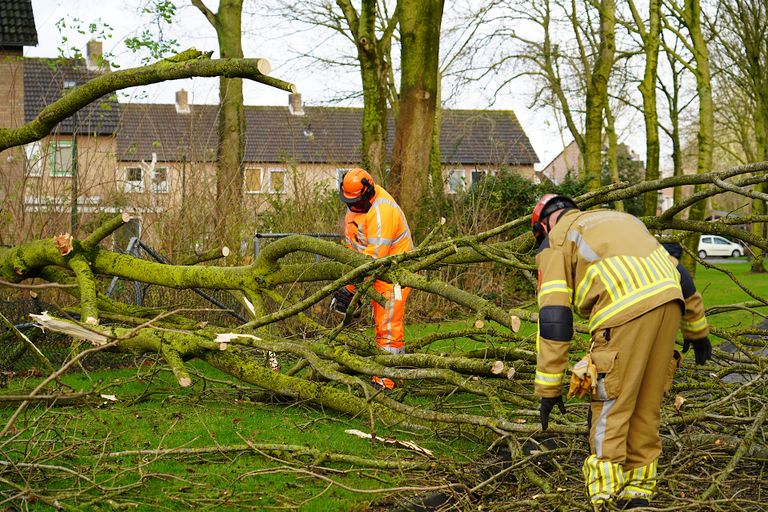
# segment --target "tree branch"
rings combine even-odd
[[[41,139],[50,133],[55,126],[92,102],[112,92],[130,87],[145,85],[184,78],[224,76],[231,78],[246,78],[273,87],[290,92],[297,92],[293,84],[267,76],[262,70],[269,69],[268,61],[261,59],[216,59],[200,58],[199,51],[196,58],[176,62],[166,59],[144,67],[126,69],[100,75],[84,84],[67,92],[55,102],[47,106],[31,121],[17,128],[0,128],[0,151]]]

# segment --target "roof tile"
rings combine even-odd
[[[268,106],[245,106],[246,131],[245,160],[249,162],[353,163],[361,160],[361,138],[362,108],[304,107],[305,116],[292,116],[286,107]],[[207,161],[215,159],[217,141],[218,105],[192,105],[189,114],[176,113],[175,105],[157,104],[122,104],[121,109],[122,117],[118,131],[117,158],[127,161],[149,160],[155,152],[159,161]],[[447,110],[442,113],[441,160],[446,165],[530,165],[540,161],[513,112],[497,110]],[[388,148],[391,152],[394,135],[394,126],[390,119]]]
[[[0,46],[37,46],[38,40],[31,0],[2,0],[2,6],[0,9]]]
[[[89,71],[82,59],[49,59],[25,58],[24,79],[25,94],[24,98],[26,123],[30,121],[44,108],[59,99],[67,82],[79,86],[99,75],[99,72]],[[77,114],[78,132],[104,135],[113,134],[120,118],[120,106],[115,95],[105,96],[91,103]],[[58,133],[73,133],[73,118],[71,117],[58,124]]]

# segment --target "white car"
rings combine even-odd
[[[740,257],[744,255],[744,249],[740,244],[732,242],[720,236],[712,235],[702,235],[699,240],[698,249],[699,257],[703,259],[709,256]]]

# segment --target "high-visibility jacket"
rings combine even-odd
[[[410,231],[404,214],[399,206],[388,192],[376,184],[371,209],[366,213],[356,213],[348,210],[345,217],[345,230],[346,246],[358,252],[376,258],[407,252],[413,249],[413,244]]]
[[[535,378],[535,391],[538,396],[551,397],[560,396],[564,372],[567,366],[569,345],[573,334],[573,311],[588,319],[590,332],[624,324],[667,302],[678,301],[683,304],[683,296],[677,263],[647,230],[640,220],[628,214],[610,210],[570,211],[563,213],[543,244],[536,258],[539,271],[539,329],[537,339],[537,366]]]
[[[410,231],[404,214],[390,194],[380,186],[376,185],[371,207],[367,213],[356,213],[348,210],[345,219],[345,232],[346,246],[358,252],[376,258],[407,252],[414,249]],[[383,350],[393,353],[404,353],[404,311],[409,289],[396,290],[392,284],[377,279],[374,283],[374,289],[384,296],[387,304],[381,305],[372,300],[376,332],[376,344]],[[349,291],[354,291],[354,285],[347,285]]]

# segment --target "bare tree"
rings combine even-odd
[[[638,87],[641,93],[643,101],[643,111],[645,122],[646,148],[646,155],[645,176],[647,180],[654,180],[660,178],[660,143],[658,127],[658,117],[656,96],[657,90],[658,62],[661,28],[661,0],[651,0],[648,4],[647,26],[634,1],[630,0],[629,6],[636,29],[643,42],[643,55],[645,62],[643,78]],[[657,197],[652,194],[647,194],[644,199],[644,215],[654,215],[657,207]]]
[[[437,103],[440,30],[443,13],[443,0],[400,0],[398,4],[401,44],[400,98],[389,183],[390,188],[408,217],[413,218],[419,207],[422,196],[426,193],[429,176],[431,147]]]
[[[720,3],[721,11],[712,28],[717,42],[714,66],[719,74],[719,88],[718,95],[722,106],[728,115],[720,116],[718,124],[730,133],[740,147],[746,161],[768,160],[768,34],[765,29],[765,21],[768,14],[768,3],[764,0],[728,0]],[[763,252],[760,248],[753,248],[752,272],[765,272]],[[755,197],[751,202],[753,214],[760,215],[766,212],[765,198]],[[768,189],[764,184],[757,189],[764,194]],[[752,224],[752,230],[764,229],[758,224]]]
[[[215,214],[216,224],[214,231],[221,240],[235,247],[239,247],[239,226],[241,215],[244,170],[243,166],[245,123],[245,117],[243,111],[243,94],[242,79],[233,77],[220,76],[219,81],[219,121],[217,155],[216,210]],[[192,4],[204,15],[216,32],[218,40],[221,59],[237,59],[243,57],[242,42],[242,14],[243,0],[221,0],[215,14],[200,0],[192,0]]]

